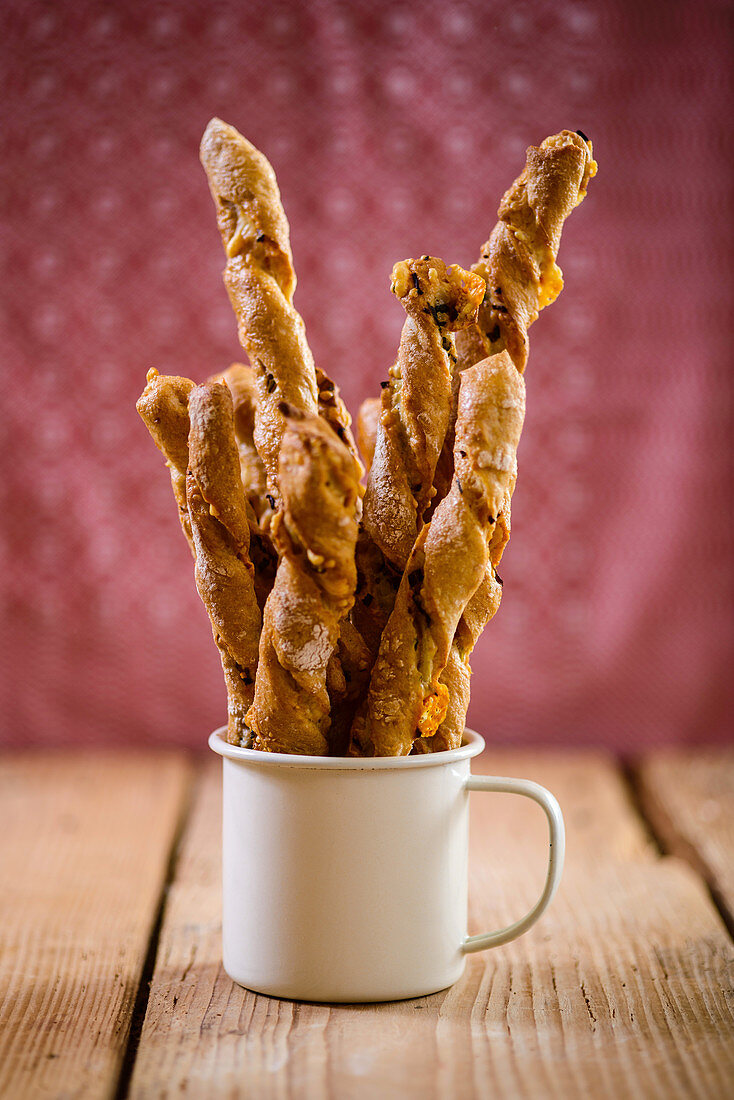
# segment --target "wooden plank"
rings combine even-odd
[[[329,1007],[269,999],[238,988],[222,972],[220,960],[220,814],[218,761],[203,773],[164,918],[159,952],[130,1095],[140,1100],[181,1095],[283,1097],[538,1097],[707,1097],[728,1097],[734,1066],[729,940],[698,876],[677,860],[656,858],[642,823],[633,814],[623,781],[609,762],[592,756],[537,757],[495,753],[478,768],[539,779],[560,794],[569,827],[569,866],[559,895],[543,922],[517,943],[469,959],[464,977],[450,990],[431,997],[382,1005]],[[542,876],[543,820],[533,807],[507,796],[473,796],[471,910],[473,926],[486,929],[511,920],[532,902]]]
[[[704,876],[727,919],[730,930],[734,928],[734,748],[695,752],[688,750],[670,750],[643,758],[634,770],[639,797],[664,849],[685,859]]]
[[[174,839],[187,792],[190,768],[182,757],[161,753],[42,753],[0,758],[0,1054],[0,1095],[31,1100],[35,1097],[97,1098],[115,1095],[136,996]]]

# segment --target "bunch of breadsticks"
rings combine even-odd
[[[496,224],[470,272],[429,255],[395,264],[390,287],[406,314],[396,359],[379,399],[368,399],[359,411],[357,432],[365,473],[337,387],[313,360],[293,297],[296,281],[286,219],[273,169],[265,157],[232,127],[213,118],[201,141],[201,158],[214,201],[226,258],[224,278],[248,360],[201,384],[150,370],[137,409],[168,465],[183,531],[193,554],[196,586],[209,616],[222,663],[228,696],[228,741],[238,746],[272,752],[321,755],[386,756],[451,749],[460,746],[469,701],[470,657],[480,633],[499,608],[503,585],[497,570],[510,534],[510,507],[517,476],[516,454],[524,420],[528,328],[564,285],[556,261],[564,219],[582,200],[596,168],[590,141],[580,132],[562,131],[528,150],[525,168],[501,200]]]

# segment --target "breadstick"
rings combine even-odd
[[[220,382],[193,387],[190,396],[189,469],[186,480],[188,505],[195,551],[195,577],[197,589],[209,615],[216,644],[219,650],[228,694],[228,742],[249,747],[249,730],[244,719],[253,701],[261,620],[261,614],[255,592],[254,571],[248,554],[250,533],[245,496],[240,477],[239,457],[234,435],[232,399],[227,386]]]
[[[413,546],[432,495],[433,476],[449,421],[452,365],[455,359],[454,333],[474,320],[485,291],[484,281],[455,265],[448,268],[441,259],[425,256],[418,260],[407,260],[394,265],[391,288],[407,313],[395,364],[390,368],[388,385],[383,389],[381,414],[375,442],[375,450],[365,493],[363,527],[391,563],[402,571]]]
[[[498,222],[472,270],[483,276],[488,287],[476,326],[464,331],[457,340],[458,372],[490,353],[506,348],[520,371],[525,369],[529,352],[528,329],[543,308],[552,302],[563,287],[562,276],[556,262],[565,217],[584,199],[589,181],[597,172],[591,143],[583,134],[564,131],[544,140],[539,148],[528,149],[525,169],[504,196],[498,211]],[[457,747],[461,742],[469,700],[470,654],[484,627],[498,609],[502,589],[496,583],[494,561],[463,618],[442,680],[449,693],[447,716],[432,745],[433,750]],[[452,470],[448,446],[454,432],[450,427],[436,477],[437,496],[441,498],[448,489]],[[500,516],[509,538],[509,501]]]
[[[373,458],[382,402],[380,398],[366,398],[361,405],[357,417],[357,441],[367,472],[371,466]]]
[[[509,355],[503,352],[468,369],[462,374],[454,456],[456,474],[451,489],[417,539],[404,572],[392,614],[383,633],[365,705],[361,708],[352,727],[352,752],[367,755],[405,755],[411,751],[416,736],[432,736],[445,717],[448,692],[439,680],[446,664],[459,621],[484,576],[489,560],[489,548],[498,516],[515,473],[516,452],[524,417],[524,384]]]
[[[543,308],[555,300],[563,286],[562,273],[556,262],[564,222],[572,210],[584,200],[589,181],[597,172],[591,143],[581,134],[565,130],[545,139],[540,146],[527,149],[526,167],[503,197],[498,210],[498,221],[472,269],[486,281],[487,289],[476,324],[465,328],[457,337],[457,369],[454,376],[451,420],[435,478],[436,504],[448,491],[452,475],[453,434],[460,372],[487,356],[507,348],[518,370],[524,372],[529,352],[528,329]]]
[[[413,752],[433,752],[453,749],[461,746],[470,696],[471,667],[468,660],[482,631],[499,609],[503,583],[497,571],[502,554],[510,535],[510,504],[515,478],[513,477],[498,517],[489,549],[489,563],[481,583],[469,601],[460,619],[454,636],[446,665],[440,677],[440,682],[448,691],[446,716],[433,737],[420,737],[414,743]]]
[[[136,404],[136,408],[157,447],[163,454],[169,468],[174,496],[177,504],[181,526],[193,554],[194,548],[186,495],[186,473],[188,462],[189,413],[188,408],[189,396],[194,386],[192,381],[183,377],[161,375],[154,367],[147,372],[146,386]]]
[[[254,439],[266,472],[270,495],[278,497],[278,457],[285,424],[280,408],[283,401],[300,412],[316,414],[319,406],[319,387],[303,321],[291,303],[296,282],[289,239],[289,230],[273,169],[265,157],[232,127],[217,118],[211,120],[202,138],[200,154],[217,211],[217,218],[227,258],[224,279],[237,320],[240,340],[254,368],[258,391]],[[337,425],[347,446],[354,446],[348,433],[348,415],[342,404],[335,405],[329,422],[347,417]]]
[[[455,358],[454,332],[473,320],[485,289],[483,281],[457,266],[447,267],[441,259],[427,256],[394,265],[391,289],[407,312],[396,361],[383,388],[381,412],[364,501],[362,528],[356,551],[360,586],[352,618],[374,659],[383,629],[391,613],[402,572],[423,523],[423,518],[432,495],[433,476],[449,421],[452,365]]]
[[[273,512],[268,500],[265,470],[254,443],[254,430],[257,401],[257,388],[253,369],[248,364],[234,363],[221,374],[212,375],[207,381],[221,381],[227,384],[233,401],[235,435],[239,454],[241,477],[246,496],[259,523],[267,528],[267,519]]]
[[[265,471],[254,444],[253,432],[257,395],[254,374],[251,367],[241,364],[234,364],[222,374],[213,376],[209,381],[222,381],[226,383],[232,396],[234,411],[234,427],[239,455],[241,477],[248,505],[248,517],[250,528],[250,542],[249,555],[255,570],[255,590],[261,610],[273,586],[277,564],[277,554],[268,532],[273,513],[274,499],[267,492]]]
[[[339,639],[340,623],[352,605],[356,576],[354,549],[356,542],[360,468],[349,450],[320,416],[303,414],[286,406],[280,410],[287,426],[282,438],[279,474],[283,507],[273,520],[273,536],[281,556],[274,586],[265,608],[254,701],[246,719],[258,750],[319,755],[327,754],[330,704],[327,683],[331,661]]]
[[[467,347],[461,347],[461,358],[468,363],[506,348],[519,371],[524,372],[529,350],[527,331],[542,309],[553,302],[563,288],[562,273],[556,262],[564,222],[573,209],[583,201],[589,181],[597,172],[591,142],[581,134],[565,130],[544,140],[540,146],[528,148],[525,169],[502,198],[498,212],[498,221],[483,249],[480,260],[471,268],[486,281],[487,290],[475,328],[466,338]]]

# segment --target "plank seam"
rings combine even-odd
[[[170,891],[177,870],[184,833],[190,817],[193,804],[195,783],[190,773],[171,842],[155,915],[151,928],[144,962],[131,1018],[129,1032],[113,1100],[126,1100],[128,1095],[141,1038],[143,1026],[147,1012],[163,923]]]
[[[709,863],[690,840],[680,833],[661,801],[648,787],[638,764],[633,761],[622,761],[621,772],[636,810],[648,829],[660,854],[677,857],[687,863],[703,881],[711,900],[730,936],[734,941],[734,915],[716,884],[716,877]]]

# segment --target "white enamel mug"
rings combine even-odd
[[[370,1002],[416,997],[446,988],[460,978],[467,953],[506,943],[525,932],[543,914],[559,885],[564,857],[565,835],[562,815],[555,797],[543,787],[526,780],[470,775],[470,760],[484,749],[483,737],[467,729],[462,747],[452,751],[395,758],[356,759],[267,753],[229,746],[224,728],[211,734],[209,746],[223,758],[223,965],[229,977],[246,988],[276,997],[323,1002]],[[468,802],[470,791],[508,792],[527,796],[542,806],[548,819],[550,836],[547,878],[539,901],[524,917],[503,930],[467,937]]]

